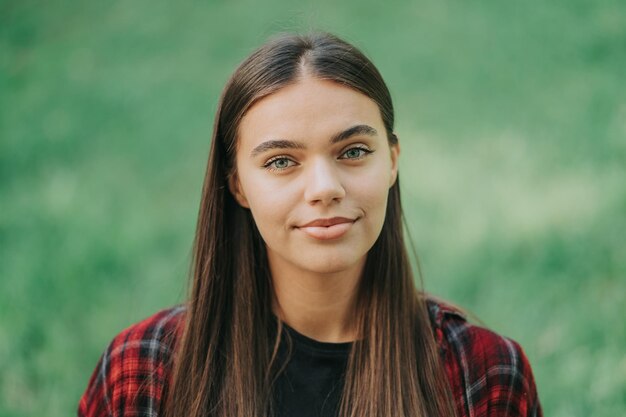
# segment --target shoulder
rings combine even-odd
[[[451,304],[441,300],[428,297],[427,302],[428,310],[435,335],[457,405],[463,412],[459,415],[486,416],[541,416],[541,409],[537,395],[535,382],[530,364],[522,347],[514,340],[499,334],[487,328],[470,323],[466,313]]]
[[[168,352],[176,340],[175,335],[182,329],[185,307],[181,305],[164,309],[136,323],[131,325],[119,333],[112,341],[109,347],[112,354],[134,348],[143,348],[153,353],[157,351]]]
[[[162,310],[151,316],[126,328],[114,337],[101,356],[92,374],[87,387],[79,402],[78,415],[94,417],[106,416],[153,415],[157,411],[169,374],[171,354],[182,331],[185,309],[182,305]]]

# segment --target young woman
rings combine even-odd
[[[375,66],[353,46],[327,33],[307,35],[280,35],[259,48],[236,69],[223,91],[216,114],[195,239],[191,290],[187,304],[158,313],[118,334],[104,352],[79,403],[79,416],[249,417],[254,416],[386,416],[541,416],[541,410],[530,365],[520,346],[514,341],[467,322],[462,312],[416,289],[403,237],[398,169],[399,143],[394,130],[394,115],[390,93]]]

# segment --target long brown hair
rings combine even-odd
[[[390,144],[398,143],[394,128],[394,111],[389,91],[376,67],[354,46],[328,33],[315,33],[307,35],[280,34],[256,50],[240,64],[227,83],[220,98],[214,123],[210,154],[203,188],[193,254],[192,279],[182,339],[178,342],[173,374],[164,409],[166,416],[214,417],[259,417],[271,414],[272,383],[281,369],[275,362],[277,346],[281,336],[280,321],[278,331],[272,328],[272,285],[264,243],[249,210],[238,205],[228,188],[228,177],[233,174],[238,127],[244,114],[256,101],[299,79],[304,73],[322,79],[331,80],[363,93],[378,105]],[[454,406],[430,323],[424,297],[416,288],[403,237],[399,177],[390,189],[384,224],[380,235],[368,253],[357,300],[356,324],[360,339],[353,343],[347,366],[339,415],[352,417],[397,416],[455,416]]]

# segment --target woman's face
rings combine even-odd
[[[388,193],[397,176],[398,146],[389,145],[380,112],[375,102],[360,92],[331,81],[306,77],[296,83],[281,89],[255,103],[244,116],[239,127],[236,157],[236,173],[229,183],[231,191],[241,206],[249,208],[266,246],[272,270],[283,267],[292,271],[326,273],[339,272],[361,264],[380,233],[385,217]]]

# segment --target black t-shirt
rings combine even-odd
[[[352,344],[351,342],[339,343],[320,342],[299,333],[294,329],[283,323],[283,332],[277,359],[280,364],[284,363],[288,355],[288,347],[286,338],[290,336],[292,343],[292,350],[286,367],[276,380],[274,388],[275,417],[331,417],[337,415],[343,386],[347,361]]]

